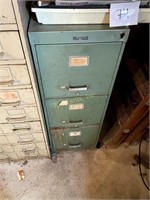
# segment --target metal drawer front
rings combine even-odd
[[[10,89],[10,86],[15,87],[13,86],[18,86],[22,88],[28,86],[26,85],[30,85],[30,80],[26,65],[4,65],[0,66],[0,88],[5,88],[9,86]]]
[[[0,0],[0,5],[1,7],[0,12],[1,10],[0,15],[0,24],[12,24],[16,23],[15,15],[14,14],[11,0],[6,0],[8,1],[4,0]]]
[[[8,135],[7,133],[6,137],[10,144],[27,144],[39,142],[44,142],[43,133],[36,133],[32,134],[20,134]]]
[[[95,148],[96,146],[97,141],[99,132],[99,126],[88,126],[90,127],[75,128],[59,129],[55,130],[51,130],[52,135],[54,143],[55,148],[58,150],[64,149],[68,150],[72,150],[83,149]]]
[[[0,64],[21,64],[25,63],[24,56],[21,45],[19,35],[17,31],[10,31],[8,32],[0,32]]]
[[[29,122],[21,123],[7,124],[9,123],[5,124],[0,124],[0,135],[12,134],[16,134],[17,135],[22,134],[37,133],[42,132],[42,130],[40,122],[36,122],[36,121],[34,122]]]
[[[123,42],[115,42],[113,43],[100,43],[78,44],[52,45],[36,45],[36,49],[41,79],[42,79],[43,87],[45,98],[65,97],[73,97],[79,95],[91,95],[108,94],[111,83],[118,59],[120,50]]]
[[[32,89],[21,89],[23,90],[18,90],[0,91],[0,105],[1,107],[10,106],[26,105],[30,105],[35,104],[34,94],[33,93]]]
[[[31,157],[38,156],[47,156],[47,153],[46,148],[44,143],[37,143],[33,144],[29,144],[19,145],[14,145],[13,148],[16,153],[20,159],[21,158]]]
[[[51,127],[57,127],[68,126],[79,125],[96,124],[100,123],[104,108],[105,108],[105,104],[106,102],[107,96],[86,96],[88,97],[68,98],[60,99],[56,99],[46,100],[46,104],[50,123]]]
[[[0,145],[0,149],[1,153],[12,153],[13,151],[13,149],[10,144],[3,144],[5,145]]]
[[[4,108],[0,108],[0,123],[12,123],[12,124],[20,122],[19,123],[23,122],[21,123],[32,121],[37,121],[35,120],[39,121],[39,117],[38,113],[37,108],[33,106],[31,107],[22,107],[20,106],[16,108],[7,108],[9,107]]]

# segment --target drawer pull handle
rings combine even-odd
[[[12,131],[25,130],[27,130],[25,131],[32,129],[30,128],[13,128]]]
[[[4,85],[9,84],[13,84],[14,81],[12,77],[11,70],[10,71],[9,67],[3,67],[5,68],[1,67],[0,68],[0,84]]]
[[[5,53],[5,51],[4,50],[0,50],[0,58],[4,57]]]
[[[76,121],[69,120],[69,122],[67,123],[72,124],[83,124],[84,120],[74,120]]]
[[[20,128],[22,127],[18,128],[20,127],[16,128],[18,127],[14,128],[13,127],[12,131],[25,130],[31,130],[31,128],[29,127],[24,127]]]
[[[11,79],[3,80],[0,79],[0,84],[4,85],[9,84],[13,84],[14,80],[10,78]]]
[[[33,139],[23,139],[25,140],[21,139],[20,138],[20,142],[19,140],[18,143],[23,144],[32,143],[33,141]]]
[[[0,102],[0,106],[18,106],[20,104],[21,100],[18,100],[13,102],[9,101],[5,101],[1,100]]]
[[[6,117],[7,122],[8,121],[15,120],[13,121],[20,120],[18,121],[22,120],[20,121],[24,120],[26,116],[21,116],[23,117],[19,116],[21,117]],[[24,122],[25,121],[23,121],[23,122]]]
[[[80,86],[69,86],[68,89],[70,91],[85,91],[89,88],[88,87],[87,85],[84,85]]]
[[[77,143],[75,144],[68,144],[68,147],[71,148],[77,148],[81,147],[81,143]]]

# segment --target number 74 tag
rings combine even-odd
[[[139,11],[140,1],[134,1],[136,2],[122,3],[117,3],[111,4],[110,9],[110,27],[125,26],[134,25],[138,24],[138,19]]]

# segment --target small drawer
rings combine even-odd
[[[84,126],[88,124],[99,124],[101,121],[107,98],[107,96],[88,96],[84,97],[72,98],[56,99],[46,100],[46,105],[48,113],[48,115],[51,127],[52,127],[75,126],[80,125]]]
[[[8,158],[12,160],[18,160],[18,157],[16,153],[14,152],[12,153],[7,153]]]
[[[23,107],[19,106],[18,108],[12,108],[14,109],[7,108],[3,109],[5,108],[0,108],[0,114],[1,118],[0,119],[0,123],[12,123],[12,124],[20,122],[19,123],[34,121],[38,120],[39,122],[39,117],[37,109],[35,106],[29,107]]]
[[[22,144],[20,145],[35,143],[39,142],[43,142],[44,144],[44,140],[43,133],[37,133],[33,134],[20,134],[16,135],[16,134],[11,135],[13,134],[9,135],[7,133],[6,137],[10,144]]]
[[[12,3],[11,0],[6,0],[8,1],[4,0],[0,0],[0,5],[1,9],[0,12],[1,10],[0,15],[0,24],[12,24],[16,23],[15,15],[13,9]]]
[[[31,84],[29,76],[27,69],[27,66],[25,65],[4,65],[0,66],[0,86],[1,88],[5,88],[9,86],[10,89],[10,86],[14,86],[23,87],[27,86]]]
[[[58,150],[64,149],[69,150],[88,149],[91,148],[95,148],[96,146],[99,134],[99,126],[88,126],[90,127],[75,128],[59,129],[51,130],[53,140],[54,144],[54,147]]]
[[[39,156],[43,156],[41,157],[46,156],[47,157],[48,156],[48,152],[47,152],[46,148],[44,149],[38,149]]]
[[[8,153],[12,153],[14,151],[11,145],[9,144],[5,145],[7,144],[2,144],[4,145],[0,145],[0,147],[2,150],[2,152]]]
[[[9,143],[7,139],[6,136],[4,136],[0,135],[0,145],[6,144],[10,144]]]
[[[23,64],[25,63],[24,56],[22,49],[22,47],[20,41],[19,35],[17,31],[9,31],[7,32],[0,32],[0,64]]]
[[[25,134],[21,135],[17,136],[19,135],[7,135],[6,137],[10,144],[24,144],[33,143],[34,141],[34,139],[32,135],[30,134],[26,134],[24,135]]]
[[[33,93],[32,89],[21,89],[23,90],[19,90],[13,91],[12,90],[6,91],[0,91],[0,105],[1,107],[6,106],[11,106],[26,105],[30,105],[35,104],[34,94]]]
[[[36,152],[37,150],[37,146],[36,148],[35,144],[32,143],[32,144],[25,143],[27,144],[22,144],[12,145],[13,148],[15,152],[25,152],[23,153],[30,151],[28,152],[32,151],[30,152]]]
[[[0,161],[7,160],[9,159],[8,155],[4,153],[2,154],[0,154]]]
[[[28,122],[22,123],[6,124],[0,124],[0,135],[14,134],[18,135],[22,134],[37,133],[42,132],[42,130],[41,123],[39,122],[34,121],[36,122]]]

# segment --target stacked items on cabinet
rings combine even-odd
[[[21,39],[22,35],[22,29],[19,28],[17,16],[19,12],[17,9],[17,1],[6,0],[0,0],[1,13],[0,14],[0,160],[15,160],[28,158],[32,157],[43,156],[47,156],[47,152],[44,138],[36,102],[35,98],[32,84],[29,73],[29,66],[26,59],[27,57],[27,52],[25,52],[23,48],[23,44]]]

